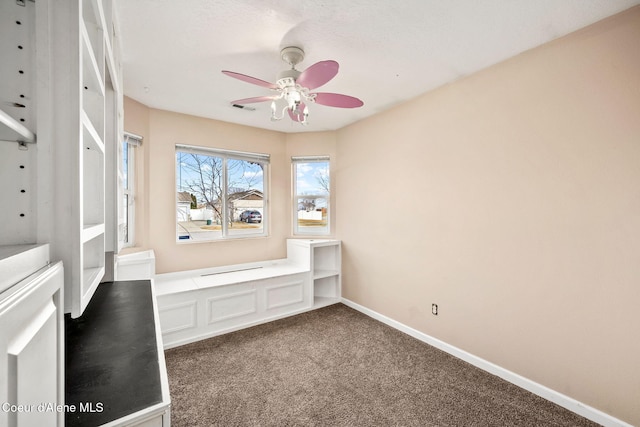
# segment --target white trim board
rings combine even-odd
[[[499,366],[447,343],[410,327],[372,310],[342,297],[342,303],[368,316],[426,343],[505,380],[590,420],[607,427],[634,427],[625,422],[583,403]]]

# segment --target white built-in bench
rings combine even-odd
[[[341,261],[340,241],[324,239],[287,239],[287,258],[276,260],[155,275],[154,280],[164,347],[169,348],[300,313],[338,302],[341,296],[340,265]]]

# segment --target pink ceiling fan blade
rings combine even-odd
[[[301,73],[299,77],[297,78],[296,83],[311,90],[319,87],[329,82],[338,73],[339,65],[336,61],[330,60],[325,61],[321,61],[314,64]]]
[[[315,93],[315,102],[322,105],[334,107],[345,108],[355,108],[363,106],[364,102],[359,99],[351,96],[341,94],[331,93]]]
[[[231,101],[231,104],[247,104],[252,103],[263,102],[273,100],[278,98],[278,96],[258,96],[260,97],[255,97],[242,99],[233,101]]]
[[[249,83],[271,89],[275,89],[279,88],[276,85],[254,77],[248,76],[243,74],[230,71],[223,70],[222,72],[226,75],[243,81]]]
[[[298,109],[300,113],[299,115],[294,114],[291,110],[292,109],[287,109],[289,116],[292,120],[297,122],[301,122],[305,119],[303,113],[306,107],[305,103],[301,102],[298,108]]]

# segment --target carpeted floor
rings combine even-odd
[[[343,305],[337,304],[322,309],[165,351],[172,403],[172,426],[512,426],[592,426],[596,424]]]

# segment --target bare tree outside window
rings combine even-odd
[[[205,240],[251,234],[263,234],[265,230],[263,221],[265,202],[265,171],[268,163],[261,159],[254,160],[242,158],[235,158],[231,155],[216,155],[214,149],[212,153],[189,152],[178,150],[176,156],[178,205],[181,192],[189,193],[196,198],[196,208],[190,207],[188,215],[183,211],[187,208],[178,206],[178,240]],[[240,223],[244,211],[255,211],[259,213],[260,221]],[[252,220],[259,217],[256,215],[251,215]]]

